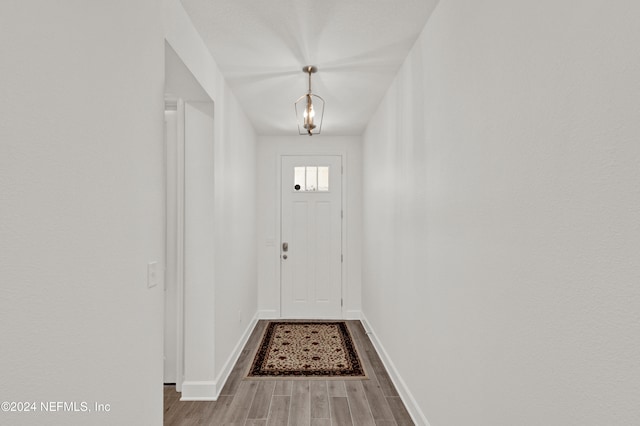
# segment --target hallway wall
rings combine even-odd
[[[363,313],[418,408],[413,411],[420,423],[430,422],[431,426],[500,425],[635,425],[639,420],[640,369],[637,362],[640,351],[640,145],[640,58],[638,54],[640,3],[629,1],[610,2],[591,0],[577,4],[567,0],[534,2],[443,0],[437,7],[369,125],[364,138]]]
[[[257,253],[256,242],[257,198],[256,189],[257,137],[252,126],[235,98],[228,88],[225,88],[224,135],[222,141],[216,145],[215,163],[215,203],[218,207],[216,218],[215,253],[216,283],[216,330],[216,370],[218,381],[225,379],[233,365],[236,347],[249,329],[257,313]]]
[[[0,289],[1,370],[0,401],[37,401],[36,413],[0,413],[0,423],[16,425],[35,424],[162,424],[162,285],[147,289],[147,262],[163,260],[163,61],[164,49],[160,6],[153,0],[117,1],[107,2],[2,1],[0,5],[0,94]],[[39,403],[51,401],[80,402],[110,404],[110,412],[42,412]]]

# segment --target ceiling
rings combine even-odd
[[[325,112],[321,135],[361,135],[363,131],[435,6],[439,0],[180,0],[209,49],[232,90],[248,115],[259,135],[298,135],[294,106],[298,97],[307,91],[308,77],[301,69],[306,65],[316,65],[319,71],[312,76],[312,91],[325,99]]]

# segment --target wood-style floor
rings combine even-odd
[[[328,381],[314,380],[248,380],[244,377],[266,326],[266,321],[259,321],[240,356],[217,401],[213,402],[181,402],[174,386],[164,386],[164,425],[267,426],[335,426],[352,425],[375,426],[401,426],[414,424],[411,419],[379,357],[359,321],[346,321],[357,347],[368,377],[364,380]]]

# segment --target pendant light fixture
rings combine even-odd
[[[308,93],[301,96],[295,103],[295,107],[299,131],[299,135],[307,135],[311,136],[315,134],[320,134],[324,110],[324,100],[319,96],[311,92],[311,74],[317,72],[317,67],[310,65],[303,67],[302,71],[308,74]]]

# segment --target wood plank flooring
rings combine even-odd
[[[369,378],[362,380],[309,380],[244,380],[267,322],[259,321],[241,354],[217,401],[207,402],[179,401],[180,395],[173,386],[164,386],[164,426],[171,426],[327,426],[398,426],[414,425],[377,353],[359,321],[346,321]]]

